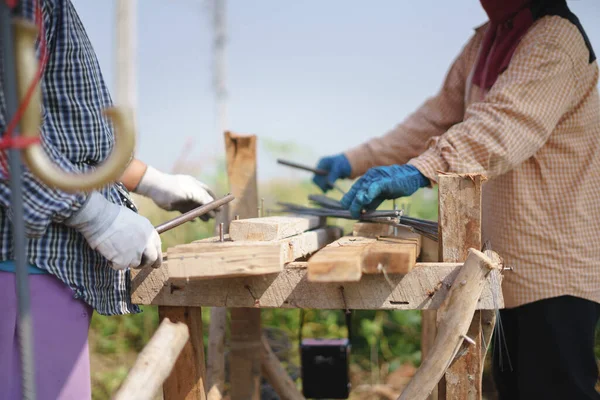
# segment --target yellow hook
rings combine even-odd
[[[44,151],[41,143],[36,143],[26,146],[23,150],[24,162],[28,167],[41,181],[49,186],[71,193],[98,189],[118,180],[124,172],[132,157],[135,145],[135,134],[132,114],[123,108],[108,108],[103,111],[104,115],[111,119],[115,129],[115,143],[111,155],[93,171],[79,174],[66,172],[53,162]],[[38,63],[35,52],[35,43],[38,33],[37,27],[32,23],[23,19],[14,19],[14,35],[17,81],[19,100],[23,101],[31,84],[37,75]],[[23,138],[38,138],[41,122],[41,91],[39,82],[35,87],[28,105],[20,122],[20,131]]]

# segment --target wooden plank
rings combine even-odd
[[[315,282],[347,282],[360,281],[362,274],[362,256],[366,246],[376,242],[377,240],[373,238],[354,237],[346,236],[328,245],[308,260],[308,280]]]
[[[393,274],[388,275],[389,282],[382,274],[364,275],[360,282],[332,283],[310,282],[307,278],[307,262],[288,264],[282,273],[235,278],[220,278],[209,280],[198,280],[166,279],[161,282],[159,278],[147,279],[149,284],[136,284],[131,299],[137,304],[184,306],[282,308],[343,309],[345,305],[339,288],[344,286],[344,295],[348,308],[370,310],[384,309],[397,310],[420,309],[437,309],[445,297],[462,263],[417,263],[410,273],[405,275]],[[478,309],[494,309],[496,304],[503,308],[503,299],[501,295],[495,304],[492,294],[492,282],[488,281],[478,304]],[[150,274],[158,273],[158,270],[152,270]]]
[[[338,227],[327,227],[303,233],[299,235],[277,241],[264,242],[260,241],[251,241],[235,242],[226,237],[222,243],[219,238],[210,238],[198,241],[185,245],[179,245],[168,249],[168,253],[171,263],[168,264],[168,273],[171,278],[194,279],[205,279],[219,277],[228,277],[270,274],[282,271],[285,264],[307,256],[313,253],[339,238],[343,231]]]
[[[382,272],[396,274],[406,274],[414,267],[417,257],[417,242],[415,241],[392,238],[387,239],[381,239],[367,246],[362,253],[361,267],[363,273],[380,273]]]
[[[365,237],[376,238],[380,236],[394,236],[394,229],[391,225],[379,223],[369,222],[356,222],[353,226],[353,236],[358,236]]]
[[[260,364],[261,360],[260,343],[260,311],[248,309],[232,309],[230,315],[232,323],[230,332],[231,336],[230,346],[237,349],[230,352],[229,360],[232,400],[260,400],[260,388],[257,383],[260,379]],[[258,217],[257,154],[257,137],[253,135],[237,135],[226,131],[225,136],[226,160],[230,192],[237,198],[230,203],[230,221],[237,215],[243,219]],[[254,333],[247,336],[243,330]]]
[[[189,339],[183,348],[170,375],[165,381],[163,385],[163,395],[165,400],[206,400],[205,387],[205,364],[203,338],[202,311],[200,307],[176,307],[164,306],[159,308],[159,319],[167,318],[175,323],[181,322],[187,325],[189,332]]]
[[[481,184],[486,179],[479,175],[441,174],[438,179],[439,189],[439,223],[440,235],[439,242],[442,261],[449,262],[463,262],[467,258],[469,249],[473,248],[478,250],[482,249],[481,230]],[[482,368],[481,315],[480,311],[475,311],[468,335],[476,344],[461,349],[461,354],[447,370],[438,387],[438,394],[440,399],[482,399]]]
[[[415,242],[417,246],[417,257],[422,253],[422,246],[425,240],[431,241],[431,239],[424,238],[421,234],[416,233],[405,227],[399,227],[395,228],[390,225],[381,223],[363,222],[356,222],[353,227],[353,236],[364,237],[368,238],[393,237],[404,239],[411,242]],[[437,243],[436,245],[436,252],[437,250]]]
[[[308,260],[308,280],[316,282],[348,282],[359,281],[363,274],[390,273],[397,274],[405,274],[413,268],[416,262],[420,240],[420,235],[402,237],[402,236],[378,239],[366,237],[349,236],[343,237],[327,246]]]
[[[275,241],[290,237],[315,228],[319,227],[324,220],[317,216],[275,216],[235,220],[231,221],[229,228],[229,236],[234,241]]]

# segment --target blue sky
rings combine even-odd
[[[280,0],[227,0],[227,50],[228,128],[236,132],[257,134],[260,138],[294,143],[302,149],[287,158],[310,164],[315,163],[319,156],[336,153],[387,131],[437,91],[450,64],[472,32],[473,28],[487,20],[478,0],[422,0],[416,1],[380,0],[376,2],[329,0],[284,1]],[[138,0],[138,43],[137,56],[138,102],[137,106],[139,134],[138,157],[160,169],[170,170],[189,140],[194,140],[189,158],[201,161],[206,172],[223,153],[222,136],[216,133],[212,86],[210,14],[205,0]],[[87,30],[100,62],[107,83],[112,90],[114,83],[114,1],[72,0]],[[600,0],[571,0],[568,4],[581,20],[596,51],[600,54]],[[276,165],[273,157],[261,146],[259,153],[259,179],[278,177],[305,178],[307,174]]]

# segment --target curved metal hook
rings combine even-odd
[[[50,159],[43,149],[41,143],[36,143],[26,146],[23,150],[23,156],[25,164],[41,181],[49,186],[68,192],[77,192],[94,190],[116,181],[121,177],[132,157],[135,145],[135,134],[132,114],[123,108],[108,108],[103,111],[104,115],[113,121],[115,132],[115,143],[111,155],[99,166],[93,171],[85,173],[70,173],[63,170]],[[17,19],[13,22],[14,31],[18,94],[22,102],[29,88],[37,73],[38,63],[35,52],[35,43],[38,31],[36,26],[27,20]],[[39,82],[34,90],[29,103],[20,122],[21,136],[25,138],[38,138],[41,122],[41,92]]]

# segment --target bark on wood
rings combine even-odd
[[[163,319],[157,330],[138,356],[134,365],[114,398],[116,400],[150,400],[154,398],[164,381],[170,374],[181,352],[189,337],[188,327],[182,323],[174,323],[167,319]]]
[[[360,282],[332,283],[310,282],[307,278],[307,263],[291,263],[281,273],[261,276],[204,280],[167,280],[160,282],[156,279],[151,280],[154,286],[138,285],[132,296],[134,303],[139,304],[186,306],[285,308],[342,309],[346,307],[340,293],[340,286],[344,286],[344,297],[350,309],[364,309],[368,310],[387,309],[401,310],[414,309],[437,309],[445,297],[462,263],[417,263],[411,272],[405,275],[388,275],[389,282],[382,274],[364,275]],[[478,309],[493,309],[498,305],[503,308],[503,299],[500,291],[500,298],[493,300],[492,282],[488,281],[478,304]],[[496,287],[494,293],[498,293],[500,288]]]
[[[230,314],[231,320],[231,342],[230,363],[231,396],[232,400],[259,400],[260,362],[261,358],[260,345],[260,333],[261,329],[260,310],[254,309],[232,309]],[[226,132],[225,139],[227,169],[230,191],[236,198],[230,204],[230,220],[237,215],[242,219],[258,217],[257,156],[256,136],[252,135],[244,136]]]
[[[447,262],[462,262],[466,260],[469,248],[482,249],[481,230],[481,187],[485,178],[479,175],[441,174],[438,181],[439,185],[439,248],[441,255],[441,260]],[[475,345],[462,348],[461,356],[457,358],[446,372],[439,385],[439,399],[482,399],[482,379],[481,360],[482,354],[481,331],[481,312],[475,311],[468,335],[475,341]]]
[[[482,340],[482,346],[481,369],[484,370],[485,360],[491,342],[496,322],[497,310],[481,310]],[[484,253],[496,264],[500,265],[502,268],[503,262],[501,257],[496,253],[492,251],[486,250]],[[498,291],[501,290],[502,275],[497,269],[490,272],[496,276],[491,278],[496,280],[498,283]]]
[[[203,339],[202,310],[200,307],[159,307],[159,318],[163,319],[168,317],[171,321],[184,323],[189,328],[189,339],[183,348],[170,375],[165,381],[163,385],[163,392],[164,400],[206,400],[205,385],[205,376],[206,372]]]
[[[168,249],[170,262],[168,266],[168,273],[171,278],[192,279],[200,279],[270,274],[282,271],[285,264],[307,256],[339,238],[343,232],[337,227],[328,227],[307,232],[291,237],[276,241],[245,241],[235,242],[226,237],[224,241],[220,242],[219,238],[210,238],[183,245],[178,245]]]
[[[473,315],[477,307],[478,300],[486,284],[487,277],[492,269],[497,268],[487,256],[475,249],[471,249],[470,255],[454,281],[448,295],[438,311],[438,333],[431,351],[405,389],[399,399],[404,400],[415,400],[426,399],[451,363],[469,332]]]
[[[288,216],[276,216],[266,217],[235,220],[231,221],[229,232],[230,238],[234,241],[239,241],[243,240],[250,241],[274,241],[284,239],[318,227],[320,226],[323,219],[317,216],[297,216],[292,215]]]
[[[297,388],[295,384],[281,364],[269,345],[267,338],[263,335],[261,340],[262,344],[262,365],[261,363],[262,372],[266,379],[282,400],[305,400],[305,398]]]

